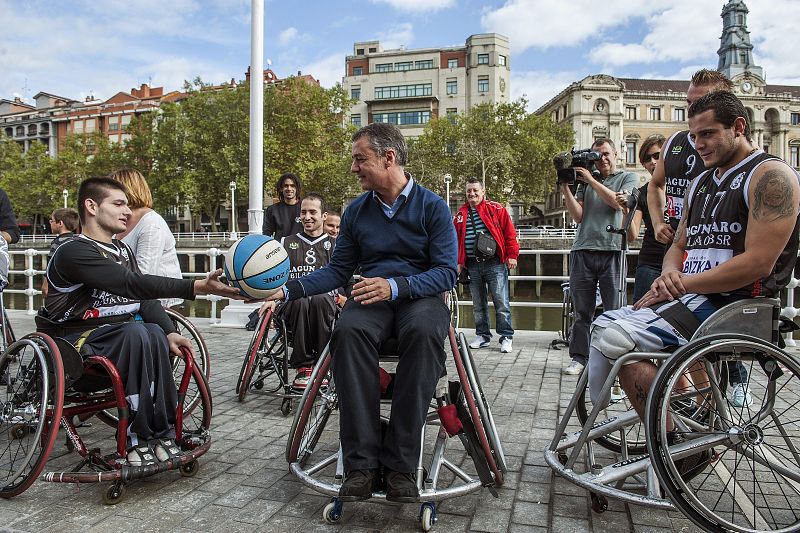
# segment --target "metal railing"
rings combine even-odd
[[[180,233],[172,233],[177,241],[192,241],[231,240],[231,232],[178,232]],[[20,236],[20,242],[50,242],[57,236],[52,234],[45,234],[33,235],[28,234]],[[244,236],[246,232],[237,232],[238,236]]]
[[[26,312],[35,315],[34,296],[42,294],[35,282],[35,277],[44,275],[44,270],[35,269],[34,257],[47,255],[47,250],[38,250],[30,248],[23,250],[9,250],[10,256],[25,256],[25,270],[9,270],[11,275],[24,275],[26,279],[26,289],[6,288],[4,292],[12,294],[23,294],[27,296]],[[202,263],[210,270],[212,265],[217,265],[217,258],[226,252],[221,249],[213,247],[205,249],[177,249],[178,255],[189,255],[189,266],[194,267],[196,256],[203,256],[208,259]],[[547,250],[537,249],[523,249],[519,254],[534,257],[536,272],[542,272],[542,258],[546,256],[561,256],[563,263],[569,255],[570,249]],[[795,306],[794,292],[800,283],[798,279],[793,277],[785,290],[785,305],[781,311],[782,315],[792,319],[800,315],[800,309]],[[562,270],[562,275],[509,275],[509,282],[567,282],[569,278],[565,266]],[[559,301],[523,300],[512,298],[510,305],[514,307],[541,308],[561,308],[563,304]],[[217,302],[224,299],[215,295],[199,295],[197,299],[209,300],[211,306],[210,315],[212,323],[219,320]],[[184,278],[200,278],[206,276],[205,272],[183,272]],[[459,300],[458,305],[471,307],[472,300]],[[638,256],[639,250],[628,250],[628,256]],[[633,284],[633,278],[626,278],[626,284]],[[792,339],[787,339],[787,344],[794,345]]]

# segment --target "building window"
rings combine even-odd
[[[359,76],[363,75],[363,67],[359,66],[355,67],[353,67],[353,76]]]
[[[425,60],[415,61],[415,69],[432,69],[433,67],[433,60],[428,59],[430,60]]]
[[[425,124],[430,121],[430,111],[406,111],[402,112],[379,113],[373,115],[373,121],[376,122],[388,123],[396,125],[416,125]]]
[[[649,120],[656,121],[660,121],[661,119],[661,109],[657,107],[651,107],[649,110]]]
[[[375,99],[384,99],[412,97],[432,96],[432,85],[430,82],[425,84],[418,84],[383,87],[375,87]]]
[[[797,169],[800,169],[800,141],[792,141],[789,146],[789,162],[791,166]]]
[[[123,116],[122,116],[120,121],[121,123],[121,129],[126,129],[130,124],[132,117],[131,115],[125,115]]]
[[[486,64],[487,66],[489,63],[489,54],[478,54],[478,65]]]
[[[764,146],[762,148],[765,153],[769,154],[770,152],[769,153],[770,148],[769,144],[764,144]]]
[[[375,67],[375,71],[378,72],[391,72],[393,69],[393,64],[391,63],[385,63],[383,64],[376,64]]]
[[[359,55],[363,55],[364,53],[364,49],[362,48],[358,48],[360,49],[356,49],[356,54]]]
[[[481,76],[478,80],[478,92],[483,93],[488,92],[489,90],[489,80],[488,76]]]
[[[450,123],[455,123],[456,119],[457,112],[457,108],[447,108],[446,111],[446,117]]]
[[[131,139],[132,135],[130,134],[122,134],[120,137],[120,141],[123,145],[125,144]]]
[[[507,62],[507,59],[505,55],[498,55],[498,65],[501,66],[506,66]]]
[[[359,127],[361,126],[361,114],[352,114],[351,117],[351,125]]]
[[[111,132],[116,132],[118,131],[120,126],[119,127],[118,117],[109,117],[108,122],[108,131]]]
[[[450,95],[457,94],[458,90],[458,84],[456,79],[447,79],[446,84],[446,94]]]
[[[394,66],[395,66],[395,70],[399,71],[403,71],[412,70],[413,66],[413,64],[410,60],[406,62],[396,62]]]
[[[84,121],[82,120],[78,120],[73,123],[73,132],[77,134],[83,133],[84,131]]]
[[[361,99],[361,90],[360,86],[358,87],[352,87],[351,90],[351,99],[355,100],[357,101]]]
[[[631,165],[635,165],[637,161],[636,157],[637,157],[636,145],[636,141],[626,141],[626,164]]]
[[[369,53],[376,53],[377,51],[378,50],[374,47],[370,47],[372,48],[369,48]]]
[[[458,60],[456,59],[448,59],[448,63],[447,64],[448,68],[458,68]]]
[[[686,110],[683,108],[673,108],[673,118],[672,116],[673,121],[680,122],[685,122],[686,120]]]
[[[626,106],[625,109],[625,118],[628,120],[637,120],[637,107],[633,106]]]
[[[748,59],[747,53],[745,52],[740,52],[739,57],[740,55],[740,64],[748,64],[747,57]]]
[[[791,113],[790,117],[791,121],[791,125],[795,126],[800,125],[800,113]]]

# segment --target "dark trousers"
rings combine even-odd
[[[155,439],[174,438],[177,401],[177,392],[170,363],[168,342],[164,331],[156,324],[137,322],[127,322],[103,326],[93,331],[88,337],[81,350],[83,355],[102,355],[111,360],[119,371],[125,390],[125,395],[131,411],[128,430],[129,445],[135,445]],[[74,342],[80,334],[67,336],[68,341]]]
[[[349,299],[334,328],[331,344],[333,356],[332,367],[340,409],[340,438],[346,472],[358,469],[373,469],[382,466],[400,472],[411,473],[416,469],[421,447],[421,432],[439,377],[443,374],[445,360],[443,343],[449,327],[449,310],[440,297],[431,297],[422,299],[381,302],[365,306]],[[397,338],[399,360],[396,371],[389,425],[385,437],[381,438],[379,369],[378,358],[380,344],[391,338]]]
[[[313,366],[319,355],[330,340],[331,330],[336,310],[334,298],[329,294],[320,294],[291,301],[287,303],[283,315],[288,327],[292,332],[292,350],[289,362],[289,367],[296,368],[307,366]]]

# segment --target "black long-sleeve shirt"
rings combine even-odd
[[[8,233],[11,238],[9,244],[17,243],[20,238],[20,232],[10,200],[6,192],[2,189],[0,189],[0,230]]]
[[[140,314],[145,322],[157,323],[167,334],[176,330],[157,299],[160,298],[175,298],[194,299],[193,281],[141,274],[136,264],[134,255],[124,243],[116,239],[109,244],[90,239],[84,235],[79,235],[58,247],[48,264],[46,272],[49,288],[42,314],[51,321],[78,326],[84,321],[91,321],[92,326],[119,321],[120,317]]]
[[[304,230],[300,218],[301,206],[300,202],[291,205],[281,202],[271,205],[266,209],[263,223],[262,232],[265,235],[272,236],[279,241],[285,237],[292,236]]]

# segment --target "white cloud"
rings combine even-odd
[[[754,46],[754,55],[756,64],[764,67],[768,82],[772,84],[781,84],[800,85],[800,57],[797,53],[797,31],[795,18],[788,15],[796,12],[798,5],[797,0],[748,0],[747,4],[749,9],[748,26]]]
[[[415,12],[419,13],[426,12],[433,12],[454,6],[456,4],[455,0],[372,0],[373,3],[380,3],[387,4],[398,10],[410,12]]]
[[[408,47],[414,40],[414,36],[413,25],[410,23],[402,23],[389,28],[387,31],[379,32],[377,38],[381,43],[384,50],[396,49],[402,46]]]
[[[290,44],[296,38],[298,34],[298,30],[293,27],[289,27],[279,33],[278,40],[279,44],[284,47]]]
[[[337,83],[341,83],[345,71],[344,58],[348,52],[340,51],[303,66],[301,69],[303,73],[311,75],[318,79],[323,87],[332,87]]]
[[[511,71],[511,97],[515,100],[523,96],[528,100],[528,111],[533,112],[559,93],[572,83],[584,77],[580,73],[573,71],[552,72],[542,71]]]
[[[604,30],[625,25],[634,17],[644,17],[655,11],[654,3],[646,0],[618,0],[609,4],[599,3],[595,0],[575,0],[568,2],[561,0],[508,0],[501,8],[485,10],[481,20],[482,27],[487,31],[500,33],[510,38],[512,48],[515,53],[520,53],[530,48],[547,48],[561,46],[574,46],[595,37]]]

